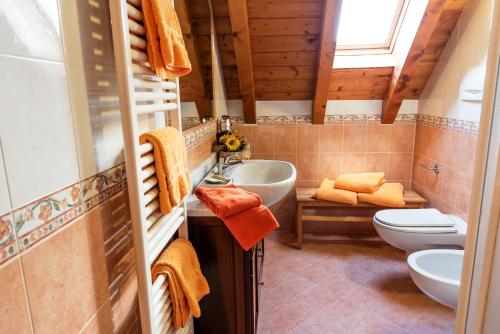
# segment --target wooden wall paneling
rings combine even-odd
[[[328,99],[332,99],[337,100],[341,99],[352,100],[360,100],[383,99],[386,91],[389,85],[393,69],[392,67],[382,67],[380,68],[359,68],[337,69],[332,69],[330,79],[328,95]]]
[[[310,91],[291,91],[287,92],[257,92],[256,95],[257,99],[261,101],[276,101],[299,100],[309,100],[311,95]]]
[[[251,0],[248,4],[248,13],[250,17],[255,18],[316,18],[321,17],[322,9],[322,1],[297,1],[275,0]]]
[[[323,124],[328,97],[328,91],[329,87],[326,83],[329,81],[334,59],[338,27],[342,3],[342,0],[325,0],[324,5],[322,23],[320,45],[317,60],[317,72],[313,98],[312,115],[312,120],[313,124]]]
[[[308,79],[314,79],[316,74],[316,70],[314,66],[274,66],[256,67],[254,63],[254,80],[279,80]]]
[[[255,80],[255,88],[257,92],[288,92],[292,91],[294,92],[299,91],[303,91],[310,92],[312,88],[313,84],[313,80]]]
[[[312,35],[319,35],[321,27],[321,18],[269,18],[259,19],[255,18],[249,20],[250,33],[254,36],[289,36]]]
[[[232,29],[238,74],[240,91],[242,98],[245,123],[256,124],[256,103],[254,82],[253,75],[252,54],[249,30],[247,4],[247,0],[228,0],[229,10]]]
[[[317,35],[310,35],[306,36],[266,36],[252,37],[251,39],[252,51],[256,53],[263,52],[272,52],[295,51],[311,51],[315,52],[318,48],[319,36]]]
[[[212,115],[210,101],[207,95],[207,90],[205,84],[205,77],[203,65],[198,48],[198,38],[194,35],[191,23],[191,17],[188,7],[187,0],[175,0],[175,7],[183,34],[184,42],[189,55],[192,69],[191,73],[183,77],[182,80],[189,84],[190,90],[189,90],[194,101],[200,118]]]

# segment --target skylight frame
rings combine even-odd
[[[390,32],[387,37],[387,40],[382,44],[375,44],[377,43],[370,44],[348,45],[341,45],[337,44],[336,49],[336,54],[347,55],[354,55],[377,54],[391,54],[396,40],[399,33],[400,28],[405,16],[408,5],[410,0],[399,0],[398,6],[392,21],[391,25]]]

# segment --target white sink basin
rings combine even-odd
[[[257,194],[261,197],[263,204],[270,207],[277,203],[285,197],[293,187],[296,179],[296,169],[294,165],[288,162],[275,160],[247,160],[242,164],[238,164],[224,170],[224,174],[231,177],[230,183]],[[199,186],[208,187],[217,187],[217,185],[212,185],[208,184],[203,181]],[[215,169],[210,173],[213,173],[217,170]]]

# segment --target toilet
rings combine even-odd
[[[419,251],[413,253],[408,256],[407,261],[410,268],[411,277],[416,285],[429,297],[442,304],[453,308],[457,307],[462,267],[464,250],[435,249]]]
[[[382,239],[394,247],[404,250],[410,253],[421,250],[441,248],[454,249],[464,249],[467,225],[460,217],[441,213],[438,209],[431,208],[429,209],[390,209],[378,211],[373,218],[373,223],[377,232]]]

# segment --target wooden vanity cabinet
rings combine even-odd
[[[198,255],[202,271],[208,281],[210,288],[210,294],[204,297],[200,302],[201,312],[201,317],[194,320],[195,333],[206,334],[253,334],[257,332],[257,326],[259,307],[259,299],[262,282],[264,251],[264,240],[247,252],[242,249],[221,220],[214,217],[188,217],[189,237]]]

